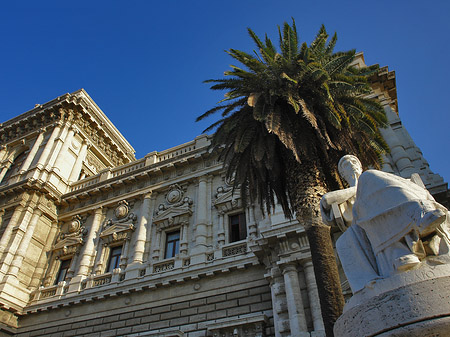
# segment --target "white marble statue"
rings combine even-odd
[[[324,195],[321,201],[322,219],[329,224],[336,223],[344,232],[337,242],[336,246],[343,268],[353,292],[363,289],[367,283],[378,278],[385,278],[397,273],[417,267],[428,256],[449,256],[450,238],[446,208],[436,202],[417,177],[411,180],[377,170],[368,170],[361,174],[362,170],[361,164],[355,156],[347,155],[339,161],[339,171],[349,184],[349,188],[328,193]],[[448,263],[449,260],[436,259],[437,263]]]

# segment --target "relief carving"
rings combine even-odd
[[[58,258],[69,255],[73,255],[79,252],[80,247],[84,244],[84,238],[87,234],[87,230],[84,225],[85,219],[82,219],[80,215],[75,215],[69,224],[66,232],[62,232],[60,233],[52,250]]]
[[[193,201],[190,197],[184,196],[185,192],[179,185],[175,184],[170,186],[165,198],[166,198],[167,204],[160,204],[155,212],[153,222],[161,228],[166,228],[178,224],[185,224],[189,222],[189,218],[192,213],[192,209]]]
[[[109,219],[105,222],[103,226],[103,230],[100,235],[106,245],[107,244],[118,241],[129,240],[131,237],[131,232],[135,230],[135,224],[137,220],[137,216],[129,210],[133,207],[126,200],[122,200],[114,210],[115,219]]]

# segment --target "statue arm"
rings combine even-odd
[[[356,195],[356,186],[355,186],[341,190],[338,190],[326,193],[322,198],[321,201],[321,206],[325,209],[330,209],[331,205],[337,203],[337,204],[341,204],[348,200]]]

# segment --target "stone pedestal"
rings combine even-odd
[[[386,279],[376,280],[354,295],[346,305],[343,315],[336,322],[334,332],[336,337],[359,337],[363,336],[396,337],[404,336],[413,337],[449,336],[450,327],[450,269],[448,264],[442,264],[438,259],[429,260],[423,263],[420,268],[392,276]]]

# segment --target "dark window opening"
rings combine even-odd
[[[174,231],[176,232],[167,233],[166,238],[165,258],[171,258],[176,256],[179,252],[180,232],[181,231]]]
[[[57,285],[59,282],[64,281],[66,280],[67,274],[70,267],[71,261],[71,259],[67,259],[69,260],[62,260],[60,266],[56,279],[54,284]]]
[[[107,272],[111,272],[115,269],[119,267],[121,255],[122,253],[122,246],[117,246],[115,247],[111,247],[110,250],[109,258],[106,270],[104,271]]]
[[[245,213],[241,213],[229,216],[229,238],[230,243],[240,241],[246,239],[247,235],[246,221],[245,217]]]

